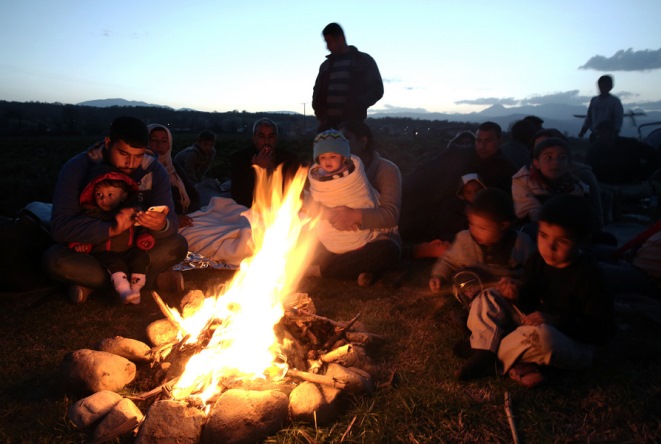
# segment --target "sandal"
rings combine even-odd
[[[546,379],[540,370],[540,368],[537,364],[531,363],[516,363],[508,372],[508,374],[511,379],[526,388],[533,388],[538,386],[546,381]]]

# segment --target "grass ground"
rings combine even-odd
[[[347,320],[359,313],[368,330],[388,337],[386,343],[370,352],[387,376],[394,372],[393,383],[384,385],[372,395],[352,398],[337,423],[320,428],[296,424],[269,438],[266,442],[289,443],[336,443],[345,433],[344,442],[371,443],[513,442],[504,407],[504,392],[509,391],[513,401],[515,419],[522,442],[659,442],[661,438],[661,387],[658,375],[661,368],[661,345],[658,340],[661,328],[638,313],[619,313],[619,334],[612,343],[600,350],[594,369],[577,372],[557,372],[549,375],[548,385],[532,390],[521,388],[507,378],[496,375],[469,383],[458,383],[452,373],[463,362],[452,354],[452,345],[467,335],[460,321],[461,309],[451,296],[433,298],[427,290],[426,283],[431,262],[417,261],[399,288],[395,285],[398,273],[386,274],[370,288],[362,288],[351,282],[305,278],[299,288],[313,298],[319,314],[337,320]],[[84,442],[87,436],[67,422],[66,407],[78,398],[65,392],[56,371],[66,353],[82,348],[92,348],[102,339],[118,335],[146,341],[145,326],[162,316],[153,300],[146,298],[139,306],[121,306],[110,295],[95,295],[85,304],[74,306],[67,299],[63,288],[55,288],[21,295],[4,295],[0,300],[0,351],[3,361],[0,371],[0,442],[16,443]],[[207,289],[229,277],[230,272],[217,270],[194,270],[185,272],[187,289]],[[168,293],[160,295],[174,307],[179,298]],[[116,442],[132,442],[128,436]]]

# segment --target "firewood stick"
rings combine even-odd
[[[352,350],[352,344],[347,344],[337,348],[325,354],[320,356],[320,360],[323,362],[329,363],[337,360],[348,355]]]
[[[293,369],[289,369],[286,375],[296,378],[309,382],[321,384],[340,389],[344,390],[347,386],[347,383],[336,378],[325,376],[327,375],[319,375]]]
[[[360,313],[354,317],[354,319],[347,324],[330,319],[310,312],[304,309],[290,308],[294,313],[303,314],[301,315],[309,316],[315,319],[326,322],[336,327],[347,328],[354,323],[360,317]]]
[[[514,444],[519,444],[519,440],[517,428],[514,419],[511,400],[509,391],[505,391],[504,397],[505,401],[505,410],[508,421],[511,431],[513,439]]]
[[[169,321],[173,323],[177,329],[180,329],[180,323],[175,319],[170,310],[159,295],[155,291],[151,291],[152,297],[153,297],[160,309],[163,314],[167,317]]]
[[[336,333],[332,336],[325,342],[324,347],[326,348],[330,347],[336,342],[343,336],[345,331],[349,331],[352,326],[360,317],[361,313],[360,312],[345,325],[335,326]]]
[[[165,389],[169,390],[173,386],[175,385],[179,378],[170,379],[170,380],[158,386],[151,390],[134,395],[125,397],[133,401],[144,401],[152,397],[161,393]]]

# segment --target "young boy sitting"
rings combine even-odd
[[[364,167],[359,157],[351,154],[349,143],[340,131],[334,130],[327,130],[317,135],[314,141],[313,152],[315,163],[308,172],[310,196],[315,202],[331,208],[339,206],[346,206],[352,208],[375,208],[378,204],[378,194],[371,186],[365,174]],[[335,229],[323,216],[317,228],[317,234],[320,241],[327,250],[335,254],[340,254],[360,248],[377,237],[378,233],[374,230],[362,229],[355,229],[351,231],[343,231]]]
[[[443,219],[437,227],[438,232],[453,238],[460,231],[466,229],[468,225],[465,211],[466,205],[472,203],[478,192],[486,188],[478,174],[474,173],[464,174],[460,179],[455,200],[448,204],[448,210]],[[451,242],[437,238],[431,241],[417,243],[412,246],[411,254],[413,258],[439,258],[450,248]]]
[[[484,283],[493,282],[502,277],[519,277],[523,270],[523,265],[532,251],[532,242],[526,234],[513,230],[512,226],[515,216],[511,197],[503,191],[495,188],[488,188],[477,193],[473,201],[467,205],[466,210],[469,228],[458,233],[451,247],[433,266],[429,286],[432,292],[438,293],[444,285],[452,285],[453,276],[461,270],[470,269],[476,271]]]
[[[88,253],[95,256],[107,269],[110,274],[110,279],[121,300],[125,304],[139,304],[141,299],[140,291],[145,286],[147,269],[150,263],[150,258],[147,250],[151,249],[155,242],[154,237],[147,232],[137,233],[139,227],[131,227],[118,235],[111,237],[96,245],[86,243],[72,242],[68,247],[80,253]],[[131,178],[121,173],[104,169],[85,187],[80,197],[80,203],[86,215],[92,218],[108,221],[114,221],[117,225],[133,220],[138,210],[132,203],[131,196],[137,192],[138,184]]]
[[[586,205],[592,205],[591,201],[587,198],[591,192],[599,192],[590,189],[588,185],[579,180],[571,171],[571,161],[568,143],[561,139],[552,137],[539,142],[534,146],[532,164],[521,168],[512,178],[512,193],[516,215],[522,222],[536,222],[543,203],[549,198],[558,194],[570,194],[585,197],[584,201]]]
[[[529,389],[545,381],[545,377],[540,371],[540,366],[552,366],[562,368],[585,368],[591,365],[596,344],[602,344],[614,334],[613,302],[603,283],[600,272],[587,251],[591,229],[591,211],[582,198],[570,195],[560,195],[548,200],[540,211],[536,251],[526,265],[521,286],[508,279],[500,280],[496,291],[483,291],[472,301],[467,325],[471,333],[471,348],[475,350],[473,355],[456,374],[459,379],[466,380],[482,376],[494,367],[496,355],[502,366],[502,372]],[[512,332],[511,302],[523,312],[517,325]]]

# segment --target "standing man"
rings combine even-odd
[[[283,177],[286,182],[294,176],[300,165],[297,155],[289,151],[277,148],[278,130],[275,122],[267,118],[261,118],[254,123],[252,131],[252,146],[243,149],[233,153],[230,158],[231,174],[231,196],[238,204],[248,207],[252,206],[255,183],[255,173],[254,166],[262,168],[270,172],[274,171],[281,164],[283,168]]]
[[[139,119],[132,117],[118,117],[112,122],[108,136],[87,150],[71,158],[60,171],[53,195],[53,207],[51,221],[51,234],[56,244],[44,253],[43,259],[46,270],[53,279],[69,283],[69,295],[73,303],[83,303],[94,290],[111,287],[108,270],[93,256],[71,250],[67,244],[74,242],[98,244],[121,234],[139,224],[151,234],[156,241],[154,247],[149,251],[150,263],[147,273],[147,288],[152,288],[158,276],[159,289],[180,293],[184,289],[183,276],[170,268],[184,259],[188,248],[186,239],[177,233],[178,221],[174,208],[168,173],[155,156],[147,153],[148,135],[147,126]],[[133,218],[117,218],[112,221],[104,221],[85,215],[79,199],[84,187],[88,184],[91,176],[98,168],[104,165],[128,176],[138,184],[137,200],[141,209]],[[151,207],[161,207],[156,211],[146,211]]]
[[[319,123],[318,132],[331,128],[338,129],[341,123],[345,121],[364,121],[367,116],[367,109],[382,98],[384,91],[382,79],[377,64],[370,55],[359,51],[356,47],[347,45],[343,30],[338,23],[330,23],[323,29],[322,34],[330,53],[320,67],[313,90],[312,106]]]

